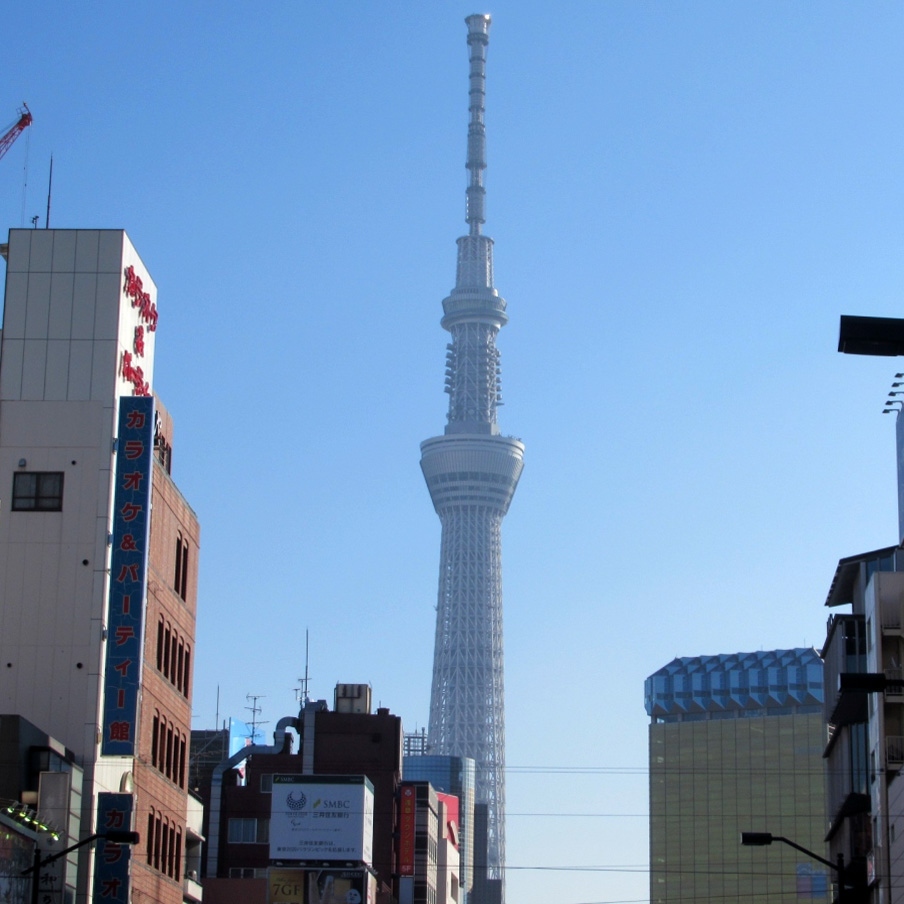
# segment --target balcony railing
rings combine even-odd
[[[199,904],[203,901],[203,890],[196,872],[191,870],[184,878],[183,883],[183,895],[185,900]]]

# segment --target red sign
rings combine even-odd
[[[401,796],[398,857],[399,861],[399,867],[398,871],[400,876],[413,876],[415,871],[414,866],[416,807],[415,787],[403,784],[401,788]]]
[[[149,384],[144,378],[143,368],[133,365],[133,357],[131,352],[127,351],[123,351],[121,359],[120,374],[125,381],[131,383],[134,388],[134,396],[150,396],[151,393]]]
[[[145,380],[142,367],[133,362],[137,358],[143,358],[145,353],[145,326],[140,324],[135,327],[131,351],[127,350],[122,352],[120,366],[120,375],[125,382],[132,384],[134,396],[151,396],[149,382]],[[146,324],[148,332],[156,331],[158,319],[156,304],[151,300],[150,294],[144,291],[142,279],[136,273],[131,265],[125,269],[124,293],[131,299],[132,307],[138,310],[139,319]]]
[[[131,299],[133,307],[138,309],[140,319],[147,324],[149,331],[154,332],[157,326],[158,314],[156,306],[152,301],[149,293],[144,291],[141,278],[135,272],[131,265],[125,269],[125,281],[124,290],[127,296]]]
[[[438,800],[444,803],[446,808],[446,821],[445,825],[440,827],[442,833],[442,837],[450,840],[457,850],[459,846],[460,805],[459,798],[455,795],[441,792],[437,792],[437,796]]]

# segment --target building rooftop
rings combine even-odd
[[[817,711],[823,702],[822,661],[814,648],[792,649],[676,658],[645,680],[645,710],[656,721],[675,721],[694,718],[721,718]]]

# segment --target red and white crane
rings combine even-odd
[[[9,149],[22,132],[32,123],[33,118],[26,104],[24,102],[19,111],[19,118],[12,126],[8,128],[0,138],[0,160],[4,156]]]

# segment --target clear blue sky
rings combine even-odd
[[[419,443],[444,426],[442,299],[454,283],[455,238],[463,233],[467,107],[466,13],[489,11],[494,17],[488,61],[488,232],[496,241],[496,278],[512,319],[501,335],[504,399],[501,428],[526,440],[526,469],[504,528],[510,901],[520,904],[646,901],[648,896],[645,677],[674,657],[810,645],[824,640],[826,594],[838,558],[896,542],[893,423],[880,409],[899,361],[837,355],[838,314],[900,315],[904,298],[904,4],[888,2],[496,2],[488,9],[460,3],[30,3],[5,8],[0,125],[28,101],[35,124],[0,163],[2,230],[44,215],[48,160],[54,154],[53,227],[125,227],[159,286],[156,389],[175,418],[174,476],[201,518],[203,539],[194,707],[198,729],[225,715],[248,716],[246,694],[257,694],[269,724],[292,712],[309,628],[311,695],[330,699],[336,681],[363,682],[414,731],[427,717],[440,530],[418,467]]]

